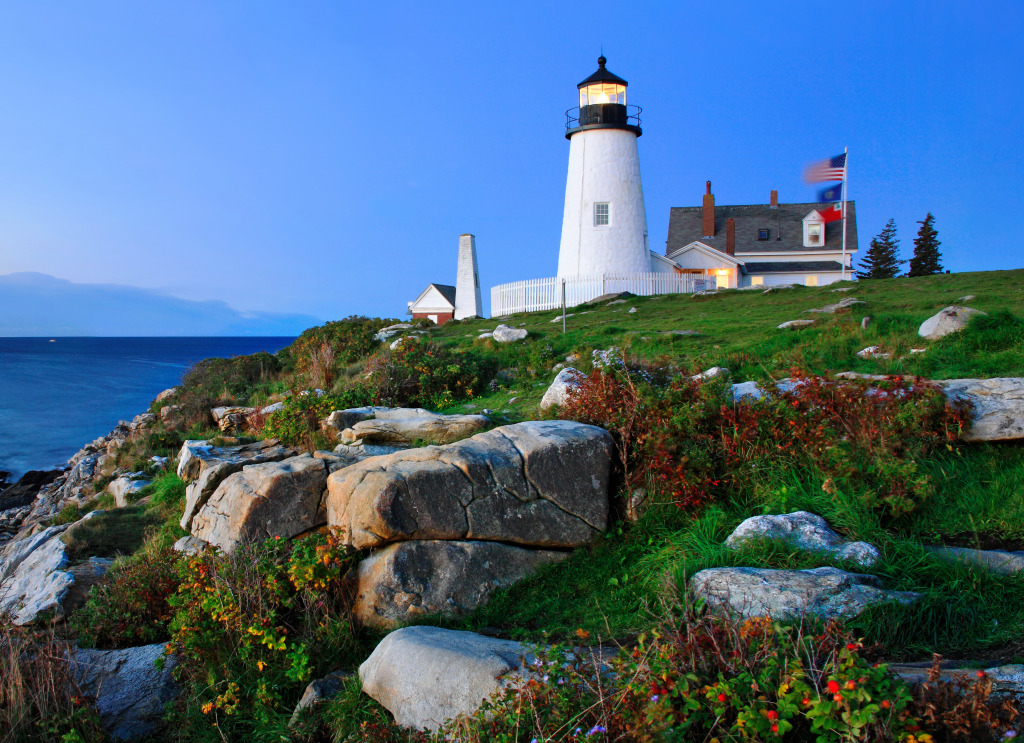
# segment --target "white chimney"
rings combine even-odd
[[[459,249],[454,319],[462,319],[482,316],[482,305],[476,251],[475,236],[471,234],[462,234],[459,239]]]

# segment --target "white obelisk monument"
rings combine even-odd
[[[459,239],[459,248],[454,319],[459,320],[472,317],[482,316],[482,305],[476,251],[475,236],[471,234],[462,234]]]
[[[606,59],[602,56],[598,58],[599,70],[578,84],[579,96],[578,118],[573,119],[571,109],[566,136],[571,142],[557,275],[563,278],[573,276],[629,275],[652,272],[647,236],[647,224],[640,173],[637,139],[642,134],[638,114],[629,115],[626,102],[627,82],[606,69]]]

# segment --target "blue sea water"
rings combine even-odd
[[[31,469],[46,469],[62,464],[82,446],[114,428],[119,420],[128,420],[146,410],[158,392],[178,384],[189,364],[214,356],[225,357],[267,351],[273,353],[290,344],[295,338],[271,337],[213,337],[77,338],[0,338],[0,470],[11,471],[14,478]]]

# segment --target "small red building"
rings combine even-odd
[[[412,314],[413,319],[426,318],[441,326],[454,317],[456,297],[456,287],[447,285],[431,283],[419,296],[416,300],[408,303],[408,312]]]

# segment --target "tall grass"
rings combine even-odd
[[[68,642],[57,639],[52,631],[35,632],[13,626],[5,617],[0,617],[0,740],[4,743],[81,743],[107,741],[107,736],[100,726],[98,716],[79,686],[69,662],[71,647]]]

